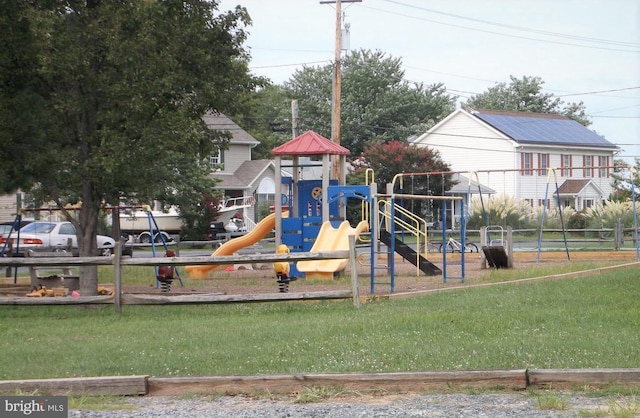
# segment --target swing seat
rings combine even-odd
[[[490,267],[498,269],[503,268],[509,268],[509,262],[505,247],[501,246],[483,246],[482,249],[488,263]]]

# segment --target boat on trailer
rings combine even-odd
[[[164,233],[165,238],[170,238],[171,235],[179,235],[182,227],[182,220],[176,209],[172,207],[165,211],[157,210],[150,210],[146,209],[141,206],[135,206],[131,207],[125,207],[120,214],[120,228],[122,232],[137,236],[140,242],[150,242],[149,229],[158,230]],[[243,213],[243,209],[253,206],[254,200],[252,196],[233,198],[224,199],[218,203],[218,215],[215,222],[221,222],[225,230],[230,230],[237,231],[240,227],[238,220],[238,212]],[[152,221],[150,226],[149,212],[156,224]]]

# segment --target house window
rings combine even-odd
[[[566,154],[561,156],[561,176],[567,177],[571,177],[572,175],[572,156]]]
[[[599,170],[599,177],[608,177],[609,173],[609,167],[608,169],[609,161],[609,157],[607,156],[599,156],[599,162],[598,160]]]
[[[542,176],[547,174],[547,170],[549,167],[549,154],[538,154],[538,175]]]
[[[585,155],[583,158],[583,177],[592,177],[593,173],[593,156]]]
[[[595,202],[594,199],[583,199],[583,209],[586,209],[590,207],[594,206]]]
[[[522,153],[521,156],[521,163],[522,175],[525,176],[532,176],[533,174],[533,154],[531,153]]]
[[[538,199],[538,207],[542,207],[546,206],[548,210],[549,208],[550,210],[550,200],[548,199]]]
[[[210,160],[211,170],[213,172],[221,171],[224,169],[223,152],[222,150],[217,150],[219,151],[215,154],[210,155]]]

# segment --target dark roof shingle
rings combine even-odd
[[[617,149],[618,147],[579,123],[562,115],[525,112],[513,112],[489,110],[479,110],[472,113],[473,115],[509,137],[519,143],[554,145],[582,146]]]

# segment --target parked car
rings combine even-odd
[[[77,237],[75,227],[71,222],[45,221],[37,221],[28,224],[20,229],[19,243],[15,242],[18,234],[15,231],[9,238],[12,242],[14,251],[19,251],[19,255],[23,255],[27,250],[31,249],[46,250],[51,251],[67,249],[70,239],[72,251],[77,255],[78,251]],[[115,247],[115,241],[110,237],[97,235],[97,241],[98,255],[102,255],[107,256],[112,254]],[[123,255],[132,255],[132,246],[123,246]],[[0,240],[0,245],[3,245],[7,237],[2,237]],[[131,253],[125,254],[127,250]]]
[[[4,222],[0,223],[0,237],[3,237],[9,234],[12,230],[15,231],[27,225],[34,221],[20,221],[18,224],[16,229],[13,229],[14,223],[15,222]]]

